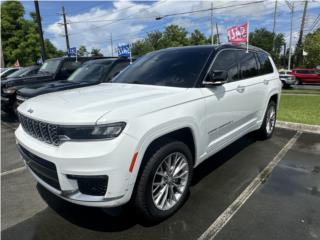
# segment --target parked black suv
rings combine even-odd
[[[1,81],[1,110],[2,110],[8,113],[16,112],[16,91],[24,87],[35,86],[39,86],[45,83],[54,81],[67,79],[82,63],[88,60],[93,59],[88,57],[80,57],[76,59],[75,57],[60,57],[46,60],[39,70],[37,74],[20,78],[14,79],[10,79]]]
[[[18,105],[24,101],[30,98],[47,93],[83,87],[87,86],[94,85],[104,82],[108,82],[116,75],[122,70],[130,64],[129,59],[121,58],[110,58],[106,59],[102,59],[92,60],[86,62],[80,67],[66,80],[62,80],[46,84],[40,87],[36,86],[29,87],[20,89],[17,93],[17,97]]]

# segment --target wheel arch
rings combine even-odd
[[[164,143],[170,139],[174,139],[179,140],[185,143],[189,147],[193,157],[193,164],[195,164],[197,156],[197,137],[195,131],[191,125],[182,125],[184,126],[177,127],[173,129],[167,130],[163,129],[161,134],[154,134],[152,138],[145,139],[138,149],[138,159],[134,168],[134,170],[131,175],[129,183],[133,187],[128,189],[132,189],[131,195],[135,193],[136,186],[139,181],[139,178],[141,174],[142,170],[146,163],[151,153],[155,150],[158,145]]]

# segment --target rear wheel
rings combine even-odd
[[[168,217],[180,208],[186,199],[189,188],[193,170],[192,155],[188,147],[183,142],[167,139],[165,144],[161,145],[152,153],[149,155],[151,156],[142,170],[141,176],[137,184],[134,202],[135,207],[145,220],[146,219],[152,221],[159,221]]]
[[[264,139],[266,139],[271,138],[275,128],[276,120],[276,115],[277,111],[276,104],[274,101],[270,101],[267,108],[264,118],[263,122],[259,130],[257,131],[259,138]]]

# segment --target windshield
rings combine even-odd
[[[98,63],[91,63],[85,64],[76,70],[67,80],[70,81],[79,83],[82,82],[96,82],[101,81],[101,80],[106,74],[112,62],[113,61],[108,61],[110,62]]]
[[[59,65],[61,61],[62,60],[57,59],[55,60],[49,60],[45,61],[39,70],[39,72],[54,74],[56,72]]]
[[[26,68],[23,68],[7,76],[11,78],[12,77],[18,77],[22,75],[24,75],[22,74],[26,72],[30,69]]]
[[[126,69],[120,74],[114,78],[112,82],[119,83],[141,84],[165,86],[189,88],[194,86],[211,52],[212,48],[178,48],[176,49],[167,49],[149,53],[139,59]]]

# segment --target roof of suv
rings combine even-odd
[[[197,45],[191,46],[175,47],[163,49],[159,50],[174,49],[200,49],[200,48],[220,50],[228,48],[230,49],[230,48],[246,50],[248,46],[240,44],[235,44],[225,43],[227,44],[223,44],[205,45]],[[248,49],[251,50],[265,53],[269,55],[270,55],[269,53],[262,49],[251,45],[249,45]]]
[[[128,62],[131,60],[126,58],[111,57],[109,58],[97,59],[93,59],[86,62],[84,63],[87,64],[98,63],[102,64],[107,63],[111,61],[124,61]]]

